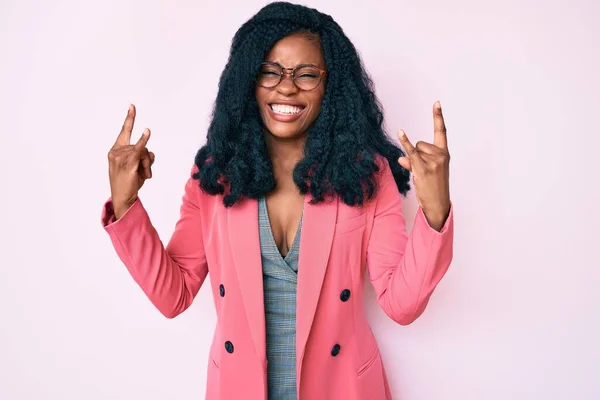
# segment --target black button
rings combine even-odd
[[[332,349],[331,351],[331,355],[335,357],[336,356],[339,354],[341,346],[339,344],[335,344]]]
[[[346,289],[345,289],[341,292],[340,297],[341,301],[345,302],[349,299],[351,294],[350,290]]]
[[[227,352],[231,354],[234,350],[234,346],[233,345],[230,341],[226,341],[225,344],[225,348]]]
[[[224,297],[225,295],[225,289],[223,284],[222,283],[219,287],[219,292],[221,297]]]

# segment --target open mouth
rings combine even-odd
[[[269,105],[272,111],[277,114],[282,115],[296,115],[303,111],[305,107],[303,106],[292,105],[284,104],[278,104],[274,103]]]

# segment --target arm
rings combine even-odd
[[[431,295],[450,265],[453,254],[453,206],[451,206],[449,215],[439,232],[429,225],[421,207],[418,210],[410,237],[406,232],[405,220],[402,211],[402,199],[386,159],[381,177],[380,187],[376,202],[374,220],[367,250],[367,262],[371,281],[374,287],[380,305],[387,315],[399,324],[408,325],[418,318],[424,311]]]
[[[179,217],[173,234],[165,249],[139,197],[134,204],[116,221],[110,198],[105,205],[102,217],[102,223],[111,240],[118,255],[132,276],[158,310],[168,318],[173,318],[189,307],[206,277],[208,268],[203,245],[199,207],[199,189],[195,180],[190,177],[186,183]]]

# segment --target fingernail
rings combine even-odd
[[[439,109],[441,109],[441,105],[440,101],[437,101],[436,103],[436,107]]]
[[[401,137],[404,137],[402,138],[406,137],[406,135],[404,131],[405,130],[400,129],[400,133]]]

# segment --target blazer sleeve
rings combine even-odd
[[[208,273],[208,268],[202,236],[199,206],[199,189],[195,180],[191,176],[186,182],[180,210],[180,215],[172,235],[166,247],[163,244],[149,217],[139,197],[120,219],[115,220],[111,198],[106,202],[102,214],[102,225],[108,234],[117,253],[131,275],[157,309],[167,318],[174,318],[189,307],[198,292]]]
[[[453,236],[454,220],[452,203],[449,215],[442,229],[438,232],[429,225],[421,208],[418,209],[410,236],[408,236],[402,209],[402,200],[388,163],[385,159],[381,175],[380,186],[375,207],[374,220],[367,248],[367,263],[371,282],[375,290],[379,304],[387,315],[396,322],[402,325],[409,325],[423,313],[434,290],[445,274],[453,258]]]

